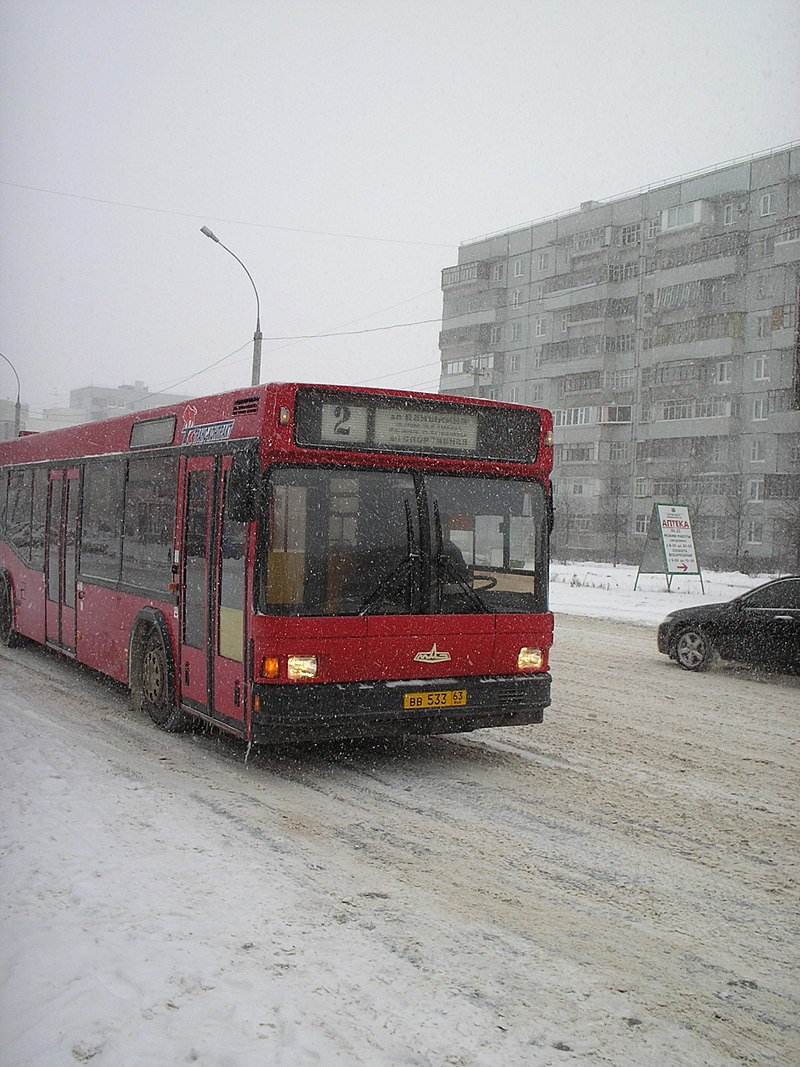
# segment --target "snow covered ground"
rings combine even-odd
[[[704,603],[714,603],[728,600],[774,577],[770,574],[751,576],[736,572],[706,572],[701,578],[674,576],[668,592],[665,576],[660,574],[641,574],[637,580],[637,567],[596,563],[553,563],[551,567],[551,606],[553,611],[590,617],[616,619],[642,625],[656,625],[671,611]]]
[[[635,569],[583,564],[553,566],[552,602],[563,621],[554,656],[554,704],[544,725],[383,747],[258,753],[245,765],[239,744],[210,734],[164,735],[130,711],[125,692],[34,647],[0,651],[0,773],[2,777],[2,920],[0,924],[0,1063],[8,1067],[200,1065],[204,1067],[394,1067],[543,1067],[576,1063],[642,1066],[800,1063],[797,1017],[797,767],[800,679],[722,671],[688,676],[655,651],[653,625],[677,606],[727,598],[765,579],[705,574],[705,597],[696,579],[683,579],[665,593],[663,576],[645,576],[634,593]]]

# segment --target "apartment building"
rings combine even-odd
[[[549,407],[555,412],[556,444],[554,551],[563,557],[639,561],[653,503],[678,503],[690,506],[701,566],[800,571],[800,147],[798,143],[602,202],[588,201],[577,210],[462,244],[458,263],[442,272],[441,391]]]

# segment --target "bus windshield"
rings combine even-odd
[[[273,469],[267,484],[266,522],[260,538],[259,609],[262,613],[300,616],[511,613],[547,612],[547,519],[544,487],[536,481],[375,470],[295,468]]]

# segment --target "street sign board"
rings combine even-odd
[[[654,504],[643,553],[634,588],[641,573],[664,573],[667,578],[667,588],[670,589],[673,575],[695,575],[699,577],[704,592],[702,575],[698,562],[693,538],[689,508],[683,505],[667,504]]]

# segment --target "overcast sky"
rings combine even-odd
[[[34,409],[67,403],[70,388],[144,381],[151,388],[198,395],[250,384],[255,293],[239,263],[198,231],[206,223],[246,265],[259,291],[264,342],[262,378],[437,389],[440,269],[456,262],[459,242],[800,139],[800,5],[794,0],[594,0],[226,0],[4,0],[0,33],[0,212],[0,349],[18,368],[24,401]],[[0,398],[15,398],[17,384],[0,360]],[[367,330],[346,337],[287,338]]]

